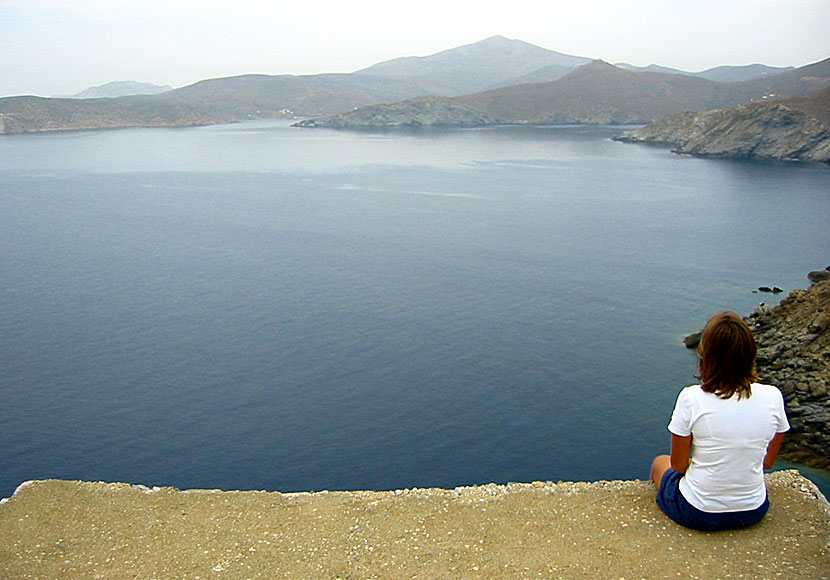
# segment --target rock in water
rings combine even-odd
[[[830,280],[830,270],[827,269],[823,270],[811,271],[806,277],[812,282],[818,282],[826,280]]]

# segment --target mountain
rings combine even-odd
[[[654,64],[643,67],[633,65],[625,63],[616,63],[615,66],[631,72],[653,72],[671,74],[682,74],[690,76],[697,76],[692,73]]]
[[[12,98],[0,99],[0,115],[5,116],[0,125],[6,132],[87,129],[110,127],[174,125],[173,113],[178,110],[182,115],[180,125],[187,125],[261,118],[285,118],[328,115],[372,104],[396,102],[419,96],[434,94],[456,94],[495,86],[509,78],[553,64],[574,66],[588,60],[554,52],[520,41],[495,36],[477,43],[456,48],[425,57],[412,57],[384,62],[352,74],[290,75],[244,75],[200,81],[192,85],[155,95],[150,103],[116,100],[112,104],[97,100],[73,104],[66,99]],[[159,109],[158,120],[146,108],[155,102]]]
[[[461,96],[446,98],[445,110],[452,110],[452,106],[460,105],[479,114],[476,119],[489,119],[494,123],[553,124],[589,123],[596,124],[644,124],[684,110],[697,111],[731,107],[743,102],[775,97],[811,94],[830,84],[830,59],[819,63],[766,78],[734,83],[721,83],[689,75],[654,72],[632,72],[598,60],[582,66],[556,80],[548,82],[519,84]],[[434,101],[430,102],[431,112],[418,111],[419,102],[410,101],[403,105],[379,105],[366,112],[360,108],[328,118],[316,119],[300,126],[331,127],[348,127],[385,126],[384,119],[393,119],[392,125],[429,124],[459,126],[460,118],[454,114],[446,120],[435,114],[438,109]]]
[[[373,103],[397,101],[424,94],[425,87],[414,80],[385,78],[371,75],[336,74],[301,75],[287,75],[272,76],[264,75],[250,75],[206,80],[156,96],[161,101],[201,107],[215,114],[229,115],[237,119],[305,116],[334,113]]]
[[[712,101],[711,95],[716,92],[716,83],[692,77],[654,73],[632,73],[601,61],[593,61],[554,81],[516,85],[445,99],[448,104],[461,105],[496,123],[553,124],[582,123],[607,124],[630,124],[645,123],[677,111],[698,106]],[[299,125],[316,127],[381,126],[386,115],[382,110],[396,105],[382,105],[367,112],[361,108]],[[433,125],[457,125],[457,118],[445,121],[433,115],[422,115],[417,109],[417,104],[410,101],[406,107],[396,107],[395,124],[406,125],[416,123],[415,116],[428,117]],[[408,120],[398,116],[403,111],[407,111],[414,116]]]
[[[743,66],[720,66],[699,72],[689,72],[653,64],[645,67],[640,67],[624,63],[616,63],[617,67],[634,72],[656,72],[672,74],[679,74],[697,77],[717,82],[738,82],[773,76],[785,72],[795,70],[794,67],[772,67],[761,64],[755,64]]]
[[[393,79],[416,81],[434,87],[430,94],[446,96],[477,92],[510,82],[515,79],[550,66],[558,67],[566,72],[589,62],[588,58],[567,55],[549,50],[518,40],[512,40],[498,35],[476,43],[455,48],[424,57],[405,57],[383,62],[353,73],[357,75],[370,75]]]
[[[741,83],[729,83],[733,87],[742,87],[743,91],[756,95],[760,94],[764,98],[790,98],[807,97],[830,86],[830,57],[821,61],[768,77],[755,78]]]
[[[650,125],[623,133],[617,140],[632,142],[665,143],[676,147],[675,152],[708,157],[807,161],[830,163],[830,87],[810,97],[797,99],[777,100],[744,104],[729,109],[708,111],[700,113],[685,111],[660,120]]]
[[[584,123],[613,124],[631,124],[647,122],[685,108],[693,108],[708,100],[716,89],[710,81],[670,74],[630,72],[598,60],[581,67],[553,82],[518,85],[459,97],[459,101],[504,122],[516,122],[537,124]]]
[[[147,82],[127,81],[115,81],[102,85],[89,88],[81,92],[71,96],[71,98],[79,98],[83,99],[94,98],[113,98],[136,95],[148,95],[161,93],[173,89],[168,85],[162,86]]]
[[[324,127],[329,121],[337,126],[382,126],[385,118],[395,125],[419,124],[514,123],[646,123],[681,110],[701,110],[731,107],[740,102],[768,98],[805,97],[830,85],[830,60],[775,75],[739,82],[722,83],[678,73],[628,71],[605,63],[550,51],[524,42],[499,36],[425,57],[410,57],[387,61],[351,74],[291,75],[246,75],[201,81],[189,86],[153,95],[98,99],[45,99],[22,97],[0,99],[0,132],[44,131],[139,126],[183,126],[264,118],[312,117],[339,114],[338,119],[307,124]],[[421,99],[404,104],[400,102],[428,95],[452,100]],[[360,111],[360,107],[373,106],[371,111]],[[386,113],[382,103],[392,103]]]
[[[718,82],[737,82],[773,76],[785,72],[795,70],[794,67],[772,67],[761,64],[754,64],[743,66],[721,66],[694,73],[685,73]]]
[[[495,84],[484,88],[484,90],[522,84],[548,82],[556,80],[570,73],[578,67],[574,67],[554,64],[537,69],[530,73],[509,79]]]

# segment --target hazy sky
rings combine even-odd
[[[71,94],[114,80],[134,80],[181,86],[209,78],[249,73],[306,74],[353,71],[398,56],[423,56],[497,35],[523,40],[562,53],[641,65],[654,63],[695,72],[722,64],[742,65],[758,62],[778,66],[800,66],[830,57],[830,0],[539,0],[511,0],[499,3],[435,0],[399,3],[391,0],[313,0],[292,3],[245,0],[98,0],[0,0],[0,95],[32,94],[43,95]]]

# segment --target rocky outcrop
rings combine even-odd
[[[447,98],[430,96],[416,98],[392,104],[366,106],[345,113],[298,122],[293,126],[300,127],[348,128],[413,127],[478,127],[492,124],[496,121],[485,114]]]
[[[813,282],[817,282],[826,280],[830,280],[830,265],[824,270],[811,271],[807,276],[809,280]]]
[[[757,362],[758,373],[763,381],[777,385],[785,396],[788,414],[792,428],[785,440],[784,455],[791,459],[825,469],[830,468],[830,280],[817,283],[807,290],[794,290],[776,307],[758,310],[747,320],[754,333],[759,346]]]
[[[731,109],[707,111],[699,113],[688,111],[675,114],[644,127],[625,132],[615,139],[627,142],[662,143],[675,145],[675,152],[707,157],[746,159],[789,160],[830,163],[830,125],[825,118],[823,109],[830,100],[830,89],[826,89],[813,97],[779,102],[760,102],[741,105]]]

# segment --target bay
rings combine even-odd
[[[667,149],[611,142],[619,127],[503,127],[471,130],[359,133],[296,129],[278,121],[205,128],[3,136],[0,147],[0,498],[24,480],[52,477],[205,488],[278,490],[383,489],[541,480],[645,479],[653,456],[668,450],[666,425],[678,390],[694,382],[695,358],[680,341],[719,309],[745,314],[772,295],[752,293],[758,286],[807,287],[806,272],[827,266],[830,167],[698,159],[673,155]]]

